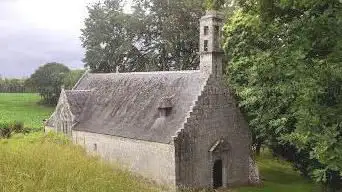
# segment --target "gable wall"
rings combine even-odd
[[[199,96],[195,106],[183,129],[175,139],[176,165],[176,184],[182,186],[205,187],[212,187],[212,171],[214,160],[209,150],[218,139],[223,138],[228,141],[230,148],[227,154],[227,159],[226,163],[228,168],[225,181],[228,186],[244,184],[248,184],[248,162],[250,150],[250,140],[248,128],[239,110],[236,106],[234,99],[229,94],[229,92],[222,83],[211,77],[210,77],[203,91],[201,96]]]
[[[159,183],[168,185],[175,186],[175,170],[174,149],[173,145],[145,141],[113,136],[79,131],[73,131],[73,142],[82,146],[89,152],[97,154],[105,160],[123,165],[130,170],[148,178],[150,178]]]
[[[60,96],[58,103],[54,112],[48,121],[48,125],[44,127],[46,132],[53,130],[52,131],[60,132],[65,133],[66,133],[71,136],[72,124],[73,126],[74,121],[74,117],[71,111],[70,106],[68,102],[67,97],[64,90],[62,90]]]

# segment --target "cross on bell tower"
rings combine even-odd
[[[222,75],[222,62],[223,52],[220,46],[221,28],[222,28],[223,18],[218,11],[210,10],[212,11],[207,11],[205,16],[200,19],[200,49],[199,47],[200,55],[200,71],[206,75],[212,74],[213,77],[220,78]]]

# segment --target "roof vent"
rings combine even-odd
[[[158,109],[160,117],[165,117],[170,115],[172,110],[172,97],[165,97],[161,98]]]

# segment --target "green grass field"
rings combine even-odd
[[[25,127],[38,129],[42,127],[42,121],[48,118],[52,112],[54,108],[53,107],[49,107],[38,105],[37,103],[40,99],[39,94],[25,93],[0,93],[0,122],[6,122],[19,121],[23,122]]]

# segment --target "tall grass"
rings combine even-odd
[[[71,144],[70,141],[63,136],[54,134],[45,135],[41,133],[35,133],[27,135],[15,135],[10,139],[0,139],[0,192],[16,192],[20,191],[29,192],[107,192],[149,192],[167,190],[152,184],[146,180],[136,176],[127,171],[120,168],[103,162],[96,157],[89,156],[81,147]],[[298,172],[293,170],[290,164],[273,157],[268,153],[264,153],[257,159],[263,181],[263,186],[259,187],[242,187],[231,189],[223,189],[217,191],[226,192],[304,192],[320,191],[320,187],[311,183],[310,181],[300,176]],[[208,191],[214,190],[189,190],[183,192]]]
[[[31,192],[47,192],[51,191],[70,192],[106,192],[135,191],[140,192],[149,191],[158,191],[159,189],[153,186],[144,180],[118,167],[112,166],[100,161],[98,158],[86,155],[85,151],[79,147],[73,145],[66,139],[62,136],[51,134],[45,136],[39,132],[28,136],[20,135],[10,139],[0,140],[0,192],[16,192],[20,191]]]

